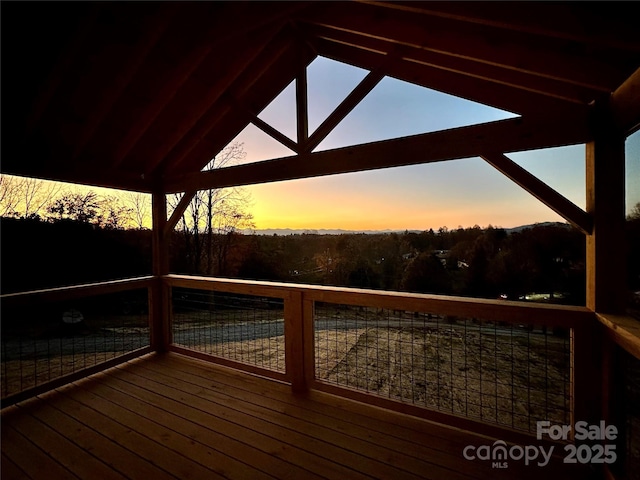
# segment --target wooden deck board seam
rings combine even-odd
[[[256,460],[256,456],[264,453],[249,445],[244,444],[236,439],[210,429],[206,425],[202,425],[169,412],[146,402],[110,385],[103,384],[98,387],[98,391],[93,392],[107,401],[114,403],[142,416],[152,421],[154,420],[150,415],[139,412],[131,406],[137,403],[146,405],[153,410],[157,410],[164,415],[172,415],[180,422],[191,424],[193,428],[204,430],[210,435],[215,435],[224,437],[223,441],[231,444],[235,444],[239,443],[248,449],[256,450],[247,454],[251,459]],[[190,435],[174,428],[168,427],[175,432],[201,444],[231,458],[252,468],[256,468],[240,458],[233,457],[229,452],[220,450],[220,446],[213,445],[212,443],[204,443],[204,439],[196,440]],[[116,401],[113,396],[124,396],[130,399],[127,407],[122,403]],[[262,473],[266,474],[273,478],[278,478],[263,469]],[[111,390],[113,395],[107,393],[105,389]],[[294,465],[288,464],[287,468],[292,469]],[[235,448],[239,448],[236,444]]]
[[[403,443],[394,447],[384,440],[381,434],[362,425],[350,424],[343,430],[335,423],[347,424],[340,419],[328,417],[320,413],[313,414],[329,419],[332,423],[324,423],[321,418],[311,420],[310,415],[305,418],[304,409],[299,406],[276,401],[280,404],[285,405],[284,409],[274,407],[272,411],[278,415],[285,415],[296,421],[305,421],[316,427],[330,429],[334,434],[350,437],[344,441],[365,442],[371,445],[373,450],[383,448],[396,453],[399,458],[391,462],[385,462],[391,465],[402,464],[406,462],[418,461],[423,468],[430,468],[433,463],[422,459],[426,449],[431,450],[441,457],[452,457],[451,461],[458,461],[460,456],[454,456],[450,452],[434,449],[420,441],[419,446],[404,439],[394,439]],[[230,388],[225,388],[225,395],[231,396],[235,399],[242,402],[250,402],[259,407],[268,408],[257,401],[265,399],[261,396],[245,390],[255,401],[248,400],[241,395],[236,396],[231,390],[236,389],[240,390],[240,386],[225,384]],[[153,372],[162,373],[151,365],[139,365],[138,368]],[[187,381],[186,377],[178,376],[178,373],[173,373],[173,379]],[[349,428],[358,430],[359,434],[351,433],[345,430]],[[197,383],[192,384],[206,389],[206,386]],[[381,459],[373,451],[374,458]],[[290,409],[301,411],[295,414]],[[406,471],[416,473],[416,469]],[[416,451],[417,449],[421,450],[422,455]],[[436,469],[442,465],[435,465]],[[435,441],[436,445],[442,442]],[[422,440],[429,440],[427,437]]]
[[[118,418],[106,415],[98,410],[88,402],[79,402],[76,397],[78,389],[69,388],[64,393],[65,397],[91,411],[91,415],[97,419],[103,417],[109,425],[122,435],[116,441],[138,456],[142,457],[174,478],[185,480],[192,477],[193,471],[200,471],[201,476],[206,474],[209,478],[225,478],[216,472],[201,466],[188,457],[184,457],[165,445],[134,429],[126,423],[120,422]],[[129,440],[126,444],[122,442]],[[188,464],[189,469],[185,468]]]
[[[204,417],[202,424],[206,425],[214,419],[219,423],[226,424],[225,428],[230,428],[243,431],[243,435],[238,434],[238,438],[244,438],[247,444],[247,436],[252,435],[267,445],[263,451],[268,454],[274,454],[273,448],[268,446],[274,443],[282,446],[282,453],[287,454],[286,461],[290,463],[289,468],[299,468],[305,471],[304,475],[313,475],[313,470],[306,471],[307,466],[296,457],[306,457],[310,462],[317,458],[323,460],[324,467],[332,470],[336,467],[326,460],[290,444],[273,438],[241,423],[232,422],[222,416],[218,416],[207,408],[197,408],[183,400],[182,402],[173,398],[165,396],[159,400],[163,403],[158,407],[165,410],[172,404],[182,417],[189,420],[187,414],[192,413]],[[123,380],[119,375],[113,377],[113,382],[126,392],[134,397],[143,400],[147,397],[162,397],[160,393]],[[341,470],[335,474],[343,475],[349,473],[356,477],[362,475],[357,472],[345,471]]]
[[[155,442],[174,452],[176,455],[187,458],[196,465],[196,470],[200,467],[212,472],[211,475],[217,475],[221,478],[229,478],[225,472],[213,468],[211,464],[203,463],[200,458],[208,453],[203,448],[209,449],[209,447],[186,436],[170,428],[162,422],[144,416],[132,410],[111,401],[95,393],[95,388],[100,388],[100,384],[85,393],[92,396],[91,403],[95,402],[100,397],[102,406],[107,407],[113,414],[111,418],[126,427],[136,431],[151,441]],[[75,392],[71,398],[80,401],[82,395]],[[247,468],[251,470],[252,475],[257,476],[257,471],[252,467],[245,464]],[[227,458],[220,459],[224,465],[230,459],[222,453],[217,453]],[[126,421],[126,416],[133,417],[131,421]],[[149,434],[153,429],[157,433]],[[165,439],[161,438],[166,435]]]
[[[287,428],[294,432],[302,431],[313,440],[326,443],[329,449],[335,446],[356,455],[364,457],[370,462],[376,465],[376,470],[380,469],[382,474],[387,473],[391,474],[388,468],[399,469],[410,475],[422,476],[427,469],[439,471],[444,466],[431,463],[427,463],[419,459],[409,457],[401,452],[397,452],[389,458],[384,458],[390,455],[387,448],[371,442],[365,445],[366,440],[358,438],[333,430],[328,429],[323,425],[294,417],[273,409],[271,403],[267,406],[259,404],[249,405],[243,402],[244,408],[233,407],[235,411],[253,416],[258,420],[269,422],[274,426]],[[194,384],[189,382],[184,378],[175,378],[171,381],[162,382],[166,377],[158,378],[159,374],[144,375],[145,366],[139,366],[133,371],[123,366],[122,370],[129,370],[128,373],[148,379],[153,382],[162,384],[169,388],[178,389],[190,395],[195,395],[207,402],[211,402],[217,405],[224,406],[228,391],[223,392],[224,398],[220,398],[220,392],[215,390],[209,390],[213,396],[203,394],[207,391],[207,386],[199,383]],[[457,476],[459,472],[451,469],[441,472],[451,477]],[[188,385],[192,386],[192,391],[187,391]],[[185,371],[181,375],[189,375]],[[327,429],[330,437],[326,437]],[[296,426],[296,422],[303,423]],[[372,464],[371,471],[375,470]],[[147,372],[153,371],[147,368]]]
[[[332,445],[320,444],[316,450],[310,447],[308,443],[320,443],[311,437],[305,438],[306,442],[296,442],[292,439],[300,436],[305,437],[304,433],[293,431],[276,424],[266,425],[268,422],[262,419],[236,410],[229,406],[219,405],[219,408],[212,409],[204,408],[198,408],[201,412],[215,415],[216,411],[227,409],[227,413],[233,412],[237,418],[233,420],[225,419],[241,428],[246,428],[245,417],[252,417],[250,422],[254,427],[254,432],[266,435],[271,439],[280,441],[299,451],[318,458],[328,465],[332,464],[344,468],[340,475],[348,475],[352,477],[372,478],[372,476],[362,472],[358,468],[369,469],[376,479],[377,472],[363,459],[357,468],[350,464],[341,463],[334,457],[329,455],[325,450],[332,450],[335,455],[339,457],[344,456],[342,451]],[[127,382],[130,389],[142,388],[149,394],[158,394],[157,388],[145,388],[132,378],[128,381],[123,378],[124,372],[120,372],[116,378],[115,374],[113,380],[118,383]],[[187,407],[192,406],[185,403],[184,399],[174,398],[173,400]],[[258,430],[258,425],[270,430],[266,433]],[[203,403],[211,404],[212,402],[200,398]],[[163,386],[167,390],[172,390],[168,387]]]

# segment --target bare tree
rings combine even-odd
[[[0,175],[0,216],[18,216],[26,218],[38,216],[52,200],[57,195],[62,191],[62,185],[56,182],[46,182],[35,178],[17,177],[4,175]]]
[[[17,212],[18,206],[22,197],[23,184],[25,179],[18,177],[4,175],[0,175],[0,216],[14,216],[18,214]]]
[[[48,182],[46,183],[38,179],[28,178],[25,183],[24,196],[24,214],[25,218],[39,214],[62,190],[62,185],[54,182]]]
[[[124,203],[131,211],[131,218],[137,229],[143,229],[149,224],[151,212],[151,198],[149,194],[137,192],[124,192],[121,196]]]
[[[250,198],[246,190],[239,188],[229,188],[225,189],[209,189],[196,192],[189,205],[176,225],[176,229],[182,233],[185,244],[188,264],[193,271],[209,274],[224,274],[227,267],[227,255],[235,235],[239,229],[253,227],[252,217],[246,210],[250,203]],[[221,151],[203,170],[210,170],[236,164],[245,158],[246,154],[241,143],[233,143]],[[170,207],[175,208],[181,200],[181,194],[168,195],[168,203]]]

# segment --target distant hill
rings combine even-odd
[[[242,233],[246,235],[276,235],[280,236],[310,234],[317,235],[362,234],[403,233],[407,231],[420,234],[421,230],[394,230],[390,229],[382,230],[356,230],[334,229],[287,229],[257,229],[253,230],[249,229],[243,230]],[[508,234],[517,233],[529,228],[544,226],[554,226],[570,228],[569,224],[558,222],[542,222],[540,223],[530,224],[504,229]]]
[[[508,234],[520,232],[526,229],[537,227],[560,227],[570,229],[571,225],[567,223],[557,222],[540,222],[542,223],[537,223],[510,228],[505,230]]]

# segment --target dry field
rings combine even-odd
[[[568,423],[570,386],[568,339],[520,328],[483,328],[470,322],[459,324],[442,322],[437,326],[402,326],[398,321],[384,322],[354,323],[343,316],[341,321],[322,319],[316,321],[315,344],[315,375],[318,380],[462,416],[471,417],[527,431],[534,429],[538,420],[549,420],[555,423]],[[252,327],[230,324],[218,319],[214,324],[202,325],[200,333],[196,333],[186,324],[181,325],[182,332],[176,337],[185,339],[182,345],[207,353],[281,372],[285,372],[285,348],[284,337],[275,325],[283,322],[263,315]]]
[[[533,429],[537,420],[550,420],[554,423],[569,423],[569,359],[566,339],[518,328],[483,328],[470,321],[460,323],[439,321],[437,325],[385,319],[381,321],[355,322],[344,315],[340,318],[319,318],[316,322],[315,345],[315,367],[318,380],[442,411],[525,430]],[[276,371],[285,372],[285,347],[281,309],[260,312],[235,312],[232,319],[221,313],[183,313],[174,315],[174,342],[187,348]],[[51,356],[43,355],[23,356],[22,363],[13,358],[2,363],[2,384],[3,396],[110,359],[123,352],[90,342],[91,349],[75,348],[72,356],[63,351]],[[133,336],[139,337],[149,333],[139,332]]]

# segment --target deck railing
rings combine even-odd
[[[640,321],[626,316],[602,314],[597,314],[596,317],[603,326],[604,335],[602,339],[607,375],[603,390],[606,394],[605,407],[605,414],[607,422],[617,426],[619,433],[617,441],[618,461],[610,467],[616,478],[623,478],[631,480],[640,480]]]
[[[141,278],[43,290],[5,295],[1,297],[2,346],[0,374],[3,406],[36,394],[41,391],[63,384],[143,353],[150,351],[149,309],[148,300],[152,277]]]
[[[153,350],[149,338],[160,336],[169,349],[290,383],[295,391],[317,389],[504,438],[503,433],[532,434],[539,419],[559,424],[574,424],[577,419],[599,420],[593,414],[624,408],[625,437],[630,450],[638,449],[637,411],[633,401],[618,401],[604,381],[617,366],[606,359],[607,344],[624,353],[628,359],[619,370],[629,378],[635,378],[640,349],[633,321],[623,329],[618,318],[593,313],[588,308],[332,287],[172,275],[157,278],[147,277],[2,296],[2,406]],[[159,323],[152,297],[166,291],[170,313],[160,315],[166,324]],[[627,400],[637,393],[625,393]]]
[[[585,308],[307,285],[217,279],[169,275],[165,279],[172,292],[173,302],[171,349],[289,382],[298,390],[313,388],[465,426],[479,424],[529,433],[535,432],[537,420],[547,420],[559,424],[569,424],[578,416],[584,416],[575,400],[581,389],[587,394],[583,378],[592,372],[588,364],[576,365],[577,357],[587,361],[589,355],[582,348],[591,350],[593,314]]]

